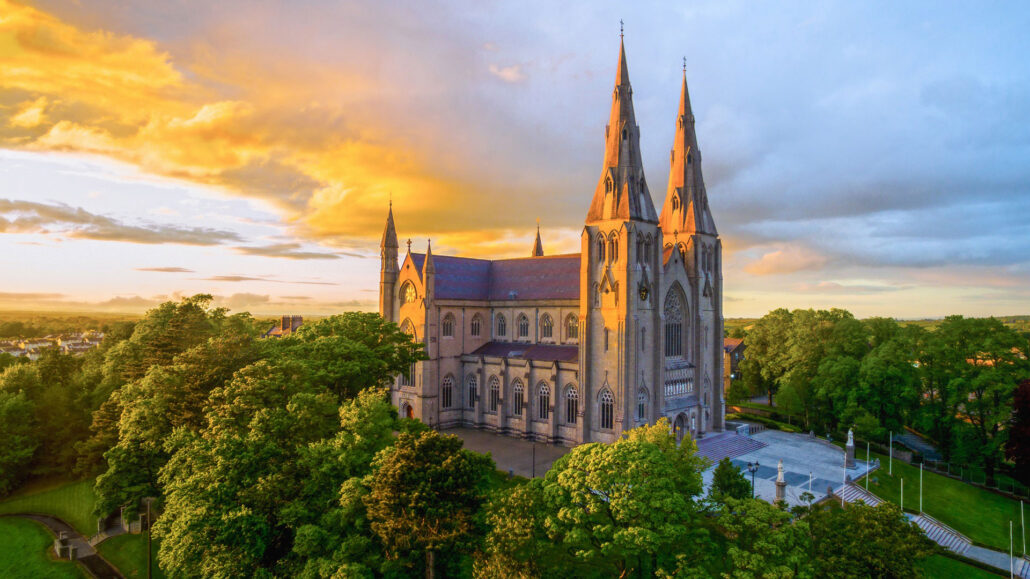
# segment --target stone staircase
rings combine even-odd
[[[841,491],[842,498],[849,503],[853,503],[861,500],[867,505],[875,507],[883,502],[880,498],[870,492],[866,491],[863,487],[857,485],[849,482]]]
[[[964,556],[972,544],[970,539],[957,531],[924,513],[912,517],[912,521],[916,523],[930,539],[942,546],[952,551]]]
[[[708,458],[717,463],[723,458],[734,458],[768,446],[767,444],[749,437],[739,435],[734,432],[722,432],[715,434],[710,434],[696,441],[698,448],[697,454]]]

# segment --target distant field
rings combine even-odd
[[[1010,315],[1006,316],[994,316],[1005,325],[1024,333],[1030,332],[1030,315]],[[757,321],[758,318],[727,318],[724,322],[724,326],[727,333],[731,333],[735,329],[746,329]],[[924,319],[920,320],[897,320],[900,325],[916,325],[930,330],[934,329],[941,323],[942,319]]]
[[[53,542],[53,536],[41,525],[29,520],[10,517],[0,517],[0,577],[9,578],[80,578],[86,576],[75,563],[68,561],[58,561],[51,558],[49,552]]]
[[[87,538],[98,532],[96,519],[92,514],[95,502],[95,496],[93,492],[93,481],[87,480],[77,482],[55,481],[36,483],[20,490],[13,495],[0,501],[0,514],[23,513],[33,513],[54,515],[66,521]]]

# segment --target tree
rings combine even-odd
[[[484,509],[486,525],[489,529],[481,551],[476,556],[474,571],[476,577],[499,577],[503,576],[526,578],[549,575],[575,577],[587,575],[591,569],[575,565],[574,559],[548,536],[548,507],[544,492],[544,480],[536,478],[527,483],[496,491]]]
[[[38,445],[34,415],[34,405],[23,392],[12,392],[0,389],[0,498],[14,489],[24,476],[28,465],[31,461]]]
[[[803,521],[793,522],[791,513],[779,506],[772,505],[760,499],[740,499],[728,498],[720,513],[718,523],[725,536],[729,539],[727,553],[731,570],[726,576],[735,579],[813,577],[813,564],[811,560],[811,539],[807,522]]]
[[[597,575],[622,576],[637,573],[668,573],[701,565],[709,553],[709,538],[700,521],[697,500],[702,490],[701,472],[706,460],[696,457],[696,445],[687,437],[678,448],[665,419],[656,424],[632,430],[612,444],[592,443],[578,446],[556,461],[545,477],[544,494],[548,507],[546,525],[549,537],[566,551],[576,565],[590,567]]]
[[[833,578],[867,577],[904,578],[917,576],[916,563],[935,552],[936,547],[915,524],[909,521],[897,505],[886,501],[874,508],[860,502],[842,508],[815,509],[806,519],[811,528],[815,576]]]
[[[394,445],[380,452],[373,462],[372,473],[364,480],[368,492],[362,498],[367,510],[371,528],[385,547],[387,558],[405,560],[413,567],[418,555],[424,555],[426,577],[433,577],[437,566],[435,556],[439,553],[444,564],[453,566],[460,555],[471,554],[477,546],[477,531],[474,517],[485,500],[490,475],[494,469],[493,461],[488,457],[465,451],[459,438],[429,430],[418,435],[403,433],[399,435]]]
[[[332,437],[339,428],[338,403],[333,395],[313,386],[301,365],[285,361],[277,363],[258,362],[237,373],[229,384],[212,392],[206,427],[197,433],[180,426],[170,437],[165,448],[171,459],[160,469],[159,481],[165,497],[165,510],[154,526],[155,535],[163,538],[158,558],[163,569],[176,576],[235,576],[279,572],[285,574],[297,527],[317,520],[332,494],[324,494],[320,504],[312,504],[303,491],[309,472],[301,457],[309,445]]]
[[[1005,446],[1005,456],[1015,464],[1015,474],[1024,483],[1030,480],[1030,379],[1021,381],[1014,395],[1012,404],[1013,408],[1008,440]]]
[[[751,485],[740,469],[732,463],[728,457],[724,457],[714,469],[712,481],[709,491],[709,498],[718,503],[725,503],[729,499],[743,499],[750,498],[752,493]]]

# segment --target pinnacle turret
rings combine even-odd
[[[695,120],[692,112],[686,78],[686,73],[684,69],[675,137],[671,154],[668,188],[660,219],[660,225],[666,236],[675,232],[688,234],[699,233],[718,235],[710,212],[701,169],[701,156],[697,143],[695,128]]]
[[[644,175],[639,146],[639,128],[636,123],[632,100],[632,89],[629,79],[624,43],[620,42],[619,59],[609,123],[606,128],[605,153],[602,171],[586,220],[587,224],[608,220],[637,220],[657,222],[657,217]]]
[[[541,240],[539,223],[538,222],[536,236],[531,256],[534,257],[542,257],[544,254],[542,246],[542,240]]]

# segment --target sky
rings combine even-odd
[[[149,2],[43,0],[26,3],[0,0],[0,262],[7,274],[0,288],[0,309],[138,311],[179,296],[210,292],[221,306],[263,314],[324,314],[377,308],[380,236],[391,199],[399,236],[420,251],[480,257],[528,256],[539,218],[545,253],[574,252],[598,175],[619,47],[619,20],[625,21],[625,44],[645,170],[657,207],[664,199],[684,58],[709,199],[724,248],[725,316],[757,317],[774,308],[845,307],[859,316],[925,317],[1030,314],[1030,6],[1020,2],[565,2],[287,1]]]

